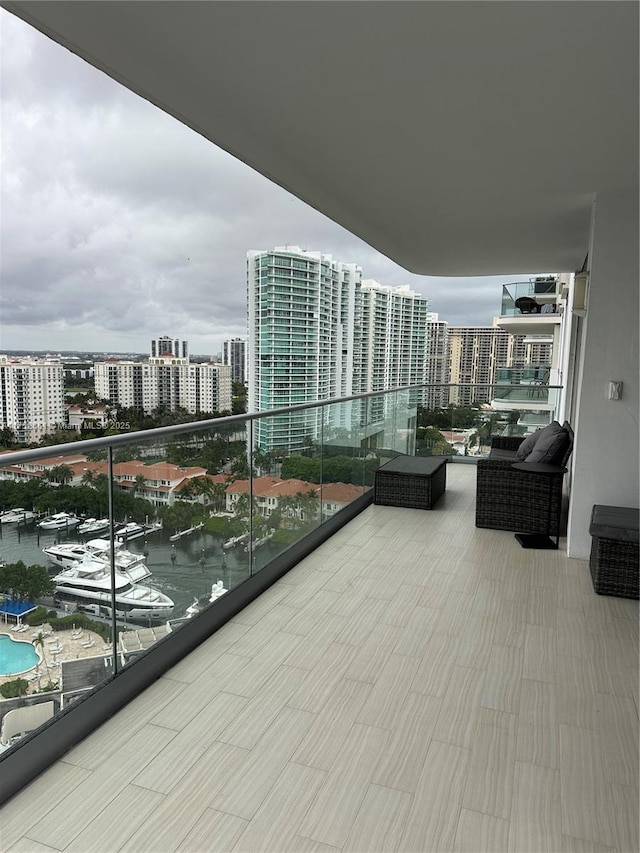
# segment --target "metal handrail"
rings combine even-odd
[[[115,448],[139,442],[142,437],[146,441],[178,434],[197,432],[208,429],[231,426],[265,418],[285,415],[289,413],[371,398],[394,393],[450,388],[493,388],[502,383],[493,382],[489,383],[434,383],[418,384],[356,394],[344,397],[331,398],[274,409],[215,418],[154,428],[147,430],[137,430],[124,434],[101,437],[4,453],[0,457],[0,467],[34,461],[56,455],[67,455],[72,452],[80,453],[102,449]],[[564,386],[545,386],[560,389]]]

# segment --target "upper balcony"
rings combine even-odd
[[[538,364],[519,367],[506,367],[498,369],[496,377],[497,383],[495,387],[491,405],[496,411],[523,410],[549,413],[548,417],[557,411],[560,388],[552,383],[554,372],[549,364]]]
[[[503,286],[501,313],[497,321],[498,326],[511,334],[538,335],[553,333],[553,327],[561,323],[561,312],[559,302],[559,285],[556,276],[544,277],[540,277],[523,282],[511,283]]]

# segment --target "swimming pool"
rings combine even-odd
[[[31,669],[38,663],[39,657],[34,647],[31,643],[23,641],[17,641],[6,635],[0,635],[0,675],[12,675],[22,673]]]

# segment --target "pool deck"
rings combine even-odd
[[[0,636],[5,635],[17,642],[31,642],[42,631],[45,635],[44,656],[48,666],[42,667],[42,649],[36,648],[40,657],[41,672],[41,682],[46,683],[47,678],[53,682],[58,682],[60,668],[57,663],[84,658],[101,657],[109,653],[105,648],[105,643],[101,636],[94,632],[84,629],[77,636],[73,636],[73,629],[55,631],[47,635],[44,626],[30,626],[25,632],[17,632],[9,630],[4,625],[0,629]],[[29,685],[28,694],[38,693],[38,678],[29,678],[37,673],[37,666],[26,671],[10,675],[0,675],[0,685],[21,678],[27,678]],[[52,650],[57,638],[62,649],[59,653]],[[93,640],[93,644],[87,647],[81,644],[87,642],[89,638]]]

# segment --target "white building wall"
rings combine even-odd
[[[188,392],[185,408],[193,412],[230,412],[232,407],[232,366],[216,363],[208,364],[191,365],[189,369],[188,385],[185,381]]]
[[[8,427],[14,431],[18,440],[22,442],[34,442],[66,422],[66,412],[64,404],[64,369],[61,363],[31,359],[12,359],[2,356],[0,360],[0,428]]]
[[[179,406],[193,413],[230,411],[232,406],[231,381],[230,367],[219,364],[190,364],[188,359],[180,357],[153,357],[147,362],[113,362],[95,363],[96,395],[122,407],[138,407],[149,413],[161,406],[172,411]]]
[[[593,504],[638,507],[639,447],[638,421],[639,403],[639,343],[638,191],[605,194],[598,196],[594,210],[589,258],[589,277],[587,311],[577,342],[579,365],[572,421],[577,436],[571,462],[572,478],[568,533],[568,556],[586,559],[590,553],[591,539],[588,530]],[[624,383],[622,400],[609,400],[606,393],[609,380],[618,380]]]

